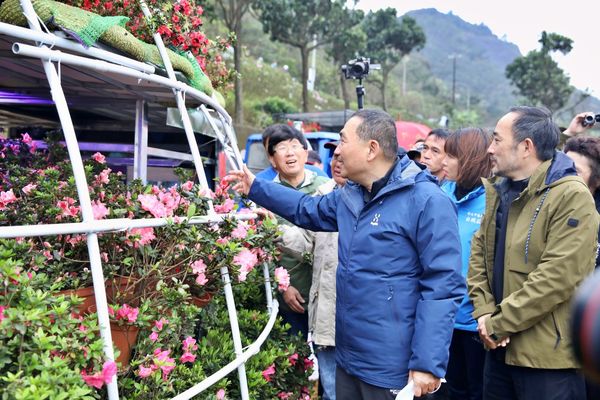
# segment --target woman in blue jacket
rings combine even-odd
[[[476,128],[465,128],[455,132],[448,137],[445,144],[446,157],[443,163],[443,168],[449,181],[441,187],[457,206],[459,230],[462,252],[462,275],[466,279],[468,269],[472,236],[479,228],[485,208],[485,192],[480,178],[490,176],[491,162],[487,152],[492,136],[483,130]],[[446,376],[448,384],[449,399],[482,400],[483,372],[485,353],[477,331],[477,323],[472,316],[473,306],[468,296],[465,295],[457,313],[450,350],[449,364]]]

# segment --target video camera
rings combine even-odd
[[[358,58],[351,60],[346,64],[341,66],[341,70],[344,74],[345,79],[355,79],[362,80],[369,74],[370,70],[378,70],[382,68],[380,64],[370,64],[370,58],[358,57]]]
[[[595,124],[596,123],[600,123],[600,114],[595,114],[595,116],[593,115],[586,115],[581,123],[583,127],[591,126]]]

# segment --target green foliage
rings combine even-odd
[[[516,59],[506,68],[506,75],[517,88],[518,93],[534,105],[542,105],[555,111],[563,107],[567,102],[573,90],[569,83],[569,78],[552,58],[549,53],[553,51],[559,51],[566,55],[572,48],[572,40],[557,34],[543,32],[540,41],[543,49],[530,51],[527,55]]]
[[[297,112],[297,108],[287,100],[277,97],[269,97],[260,102],[255,105],[255,110],[263,112],[267,114],[273,114],[292,113]]]
[[[102,343],[97,335],[98,329],[95,320],[90,317],[79,317],[71,312],[74,304],[70,298],[62,296],[56,297],[41,289],[47,285],[47,278],[44,274],[26,273],[18,256],[24,252],[28,244],[20,244],[13,240],[1,240],[0,245],[0,273],[3,283],[0,294],[0,396],[3,400],[14,399],[92,399],[99,398],[99,393],[93,388],[85,384],[81,374],[81,370],[94,371],[102,368]]]
[[[393,8],[381,9],[375,12],[370,12],[366,17],[363,24],[363,28],[367,36],[367,47],[372,61],[381,64],[381,75],[382,79],[379,82],[379,86],[382,93],[382,105],[384,109],[388,109],[385,94],[385,89],[388,83],[388,77],[391,71],[403,57],[415,50],[419,50],[424,47],[426,40],[425,34],[422,29],[412,17],[404,16],[399,23],[394,7]]]
[[[326,43],[330,42],[338,35],[345,31],[348,24],[347,19],[349,15],[345,10],[345,3],[341,0],[262,0],[257,2],[256,7],[260,12],[260,18],[265,33],[269,33],[272,40],[288,44],[300,50],[302,70],[301,80],[302,88],[302,99],[303,111],[308,111],[309,101],[307,84],[308,74],[308,57],[310,51]]]

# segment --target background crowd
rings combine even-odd
[[[360,110],[344,125],[338,142],[327,143],[335,151],[331,163],[333,179],[329,180],[314,170],[322,161],[310,151],[303,134],[286,125],[273,125],[263,132],[263,142],[273,169],[254,177],[248,170],[231,172],[239,182],[235,188],[251,200],[275,213],[282,223],[282,264],[290,271],[291,287],[281,294],[282,316],[290,325],[291,334],[303,334],[317,351],[323,399],[393,399],[409,382],[416,397],[463,399],[598,399],[600,394],[592,382],[587,383],[573,354],[569,328],[570,302],[578,286],[598,265],[597,255],[600,172],[600,138],[583,135],[585,113],[577,115],[563,133],[545,108],[516,106],[500,119],[492,132],[477,127],[451,131],[436,129],[407,152],[397,146],[394,120],[382,110]],[[439,392],[444,376],[447,382]]]

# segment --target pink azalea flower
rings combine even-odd
[[[204,273],[202,273],[197,275],[196,280],[195,280],[198,285],[203,286],[207,283],[209,282],[209,281]]]
[[[183,363],[189,362],[193,363],[195,361],[196,357],[197,356],[189,352],[185,352],[180,358],[180,361]]]
[[[170,350],[163,351],[159,348],[154,351],[154,359],[153,359],[155,366],[161,369],[162,373],[163,381],[167,379],[168,375],[175,367],[175,363],[173,358],[168,357],[170,353]]]
[[[65,197],[64,199],[57,202],[56,206],[62,210],[62,216],[77,216],[79,213],[80,208],[76,206],[74,206],[76,200],[72,198],[68,197]]]
[[[154,331],[150,334],[149,338],[152,342],[156,342],[158,339],[158,333]]]
[[[275,365],[273,364],[272,363],[269,367],[262,371],[262,373],[261,373],[264,379],[268,382],[270,382],[272,379],[272,375],[276,374],[275,373]]]
[[[245,281],[247,274],[252,271],[258,260],[255,254],[248,249],[244,248],[233,258],[233,263],[239,266],[239,275],[238,280],[241,282]]]
[[[22,137],[21,141],[26,144],[30,145],[33,141],[29,134],[28,133],[24,133],[23,135],[22,133]]]
[[[235,203],[233,199],[229,198],[225,200],[225,202],[221,205],[215,205],[214,208],[217,213],[225,214],[230,212],[233,210]]]
[[[224,400],[225,398],[225,390],[221,388],[216,392],[216,396],[217,400]]]
[[[131,323],[137,322],[136,321],[138,316],[139,310],[138,308],[133,308],[128,305],[129,304],[124,304],[121,308],[117,310],[116,317],[117,320],[124,319],[122,320],[126,320]]]
[[[117,372],[117,368],[114,361],[107,361],[103,364],[103,368],[101,372],[98,372],[93,375],[88,375],[84,369],[81,373],[82,377],[87,385],[95,387],[99,389],[105,384],[110,383]]]
[[[163,329],[163,325],[166,324],[170,323],[169,322],[168,320],[164,318],[160,318],[160,320],[154,322],[156,328],[160,331]]]
[[[105,156],[98,152],[97,152],[91,156],[92,159],[101,164],[105,164]]]
[[[30,183],[23,187],[22,190],[26,195],[30,195],[32,191],[36,189],[37,187],[37,185],[32,183]]]
[[[95,183],[99,185],[104,184],[108,184],[109,182],[109,174],[113,171],[109,168],[108,168],[104,170],[99,174],[95,176]]]
[[[162,218],[168,216],[167,209],[163,203],[159,201],[155,195],[150,194],[146,195],[139,195],[138,200],[144,210],[149,212],[156,218]]]
[[[14,194],[13,189],[11,189],[7,191],[0,191],[0,210],[4,210],[8,204],[10,204],[16,202],[17,200],[16,196]]]
[[[99,220],[103,219],[109,214],[109,210],[106,207],[101,201],[97,200],[96,200],[92,202],[92,207],[93,215],[95,220]]]
[[[290,392],[279,392],[277,396],[279,399],[286,400],[292,395],[294,394]]]
[[[287,290],[290,284],[290,279],[288,271],[283,267],[279,267],[274,270],[275,279],[278,284],[278,290],[283,291]]]
[[[296,361],[297,362],[299,357],[298,353],[295,353],[289,357],[288,358],[289,361],[292,366],[296,365]]]
[[[133,243],[130,242],[127,244],[132,245],[137,249],[140,245],[142,246],[146,245],[156,238],[154,234],[154,231],[152,227],[146,227],[144,228],[132,228],[129,232],[128,239],[132,239]]]
[[[4,312],[6,308],[5,306],[4,306],[0,306],[0,324],[5,318]]]
[[[206,270],[206,264],[202,261],[204,260],[196,260],[198,261],[194,261],[191,265],[193,273],[200,274],[200,273],[204,273]]]
[[[198,347],[194,338],[187,336],[182,342],[182,347],[184,351],[195,350],[193,351],[197,350]]]
[[[239,221],[237,227],[232,231],[231,235],[233,238],[240,239],[245,239],[247,235],[248,229],[248,227],[246,223],[242,221]]]
[[[154,370],[153,369],[149,367],[145,367],[142,365],[140,365],[139,368],[138,372],[138,376],[142,378],[145,378],[149,376],[153,373]]]
[[[195,184],[191,181],[188,181],[181,185],[181,187],[183,190],[188,192],[191,191],[194,185]]]

